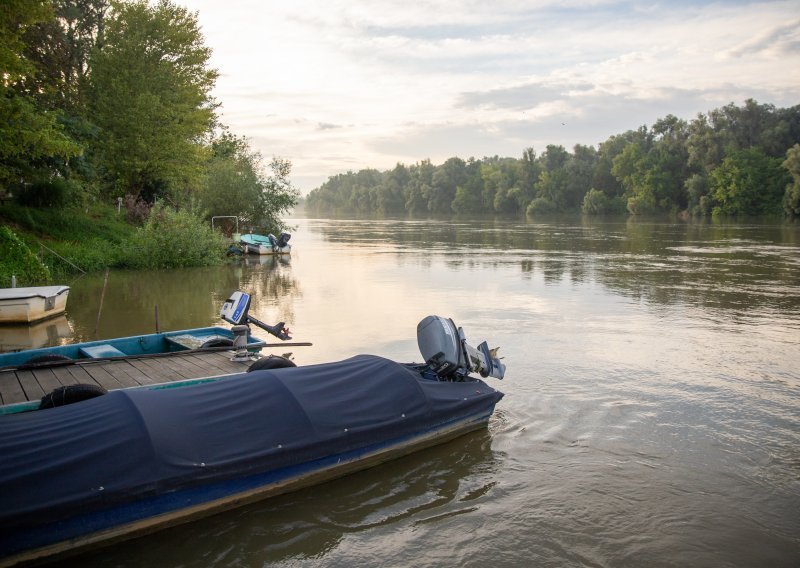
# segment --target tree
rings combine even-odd
[[[15,0],[5,3],[0,13],[0,187],[11,188],[42,174],[39,170],[39,161],[54,157],[66,159],[80,154],[81,148],[66,137],[56,121],[56,115],[40,110],[32,99],[15,87],[36,72],[33,66],[23,55],[24,49],[23,37],[27,29],[38,22],[45,21],[51,16],[48,4],[43,0]]]
[[[793,217],[800,217],[800,144],[796,144],[786,152],[786,159],[782,165],[788,171],[792,178],[792,182],[786,186],[783,201],[784,212]]]
[[[291,163],[276,157],[269,164],[271,175],[265,173],[261,154],[251,149],[246,139],[224,131],[211,144],[212,155],[207,167],[207,177],[198,194],[200,204],[208,216],[221,215],[237,216],[245,225],[264,227],[266,232],[279,232],[286,228],[279,216],[297,204],[298,193],[289,182]]]
[[[715,204],[712,211],[713,215],[750,215],[773,214],[781,211],[781,201],[790,178],[789,173],[782,167],[780,158],[771,158],[758,148],[733,152],[726,157],[720,166],[710,173],[710,188]]]
[[[91,59],[91,111],[100,131],[98,145],[101,163],[106,170],[115,195],[130,194],[143,197],[150,201],[161,195],[177,196],[181,191],[198,185],[206,157],[202,137],[209,133],[215,119],[215,106],[210,94],[218,73],[207,67],[211,50],[204,45],[196,14],[165,0],[151,6],[144,0],[128,3],[112,3],[113,11],[108,19],[102,48],[94,50]]]
[[[97,47],[102,35],[105,15],[109,8],[109,0],[51,0],[54,17],[28,27],[24,35],[25,57],[36,67],[36,73],[25,77],[18,86],[29,96],[33,98],[45,109],[66,111],[71,115],[79,115],[84,113],[85,81],[89,71],[89,58],[91,51]]]

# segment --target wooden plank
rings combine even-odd
[[[208,352],[204,353],[196,353],[185,356],[199,365],[209,373],[214,372],[212,369],[216,369],[217,372],[228,372],[230,363],[225,356],[220,357],[220,353],[212,352]]]
[[[124,371],[134,380],[140,385],[155,384],[155,381],[132,364],[129,360],[117,362],[121,365],[120,366],[124,365]]]
[[[19,381],[25,393],[26,398],[31,401],[41,399],[46,394],[39,385],[32,371],[26,370],[17,370],[16,373]]]
[[[173,372],[173,376],[172,381],[179,380],[196,378],[195,373],[192,371],[188,370],[182,365],[176,362],[173,357],[161,357],[150,361],[159,364]]]
[[[127,366],[124,361],[108,361],[110,362],[97,363],[93,365],[85,365],[90,374],[93,374],[93,369],[99,368],[100,369],[109,376],[114,378],[121,386],[122,388],[139,386],[141,384],[125,372],[125,367]]]
[[[156,367],[155,368],[148,364],[148,360],[143,358],[141,359],[130,359],[129,363],[151,379],[153,383],[159,383],[168,382],[172,380],[170,376],[164,369]]]
[[[208,352],[210,353],[196,354],[195,357],[200,357],[204,366],[211,366],[226,374],[237,373],[245,371],[249,365],[249,362],[245,364],[237,363],[230,361],[230,355],[225,352]]]
[[[65,386],[75,384],[77,384],[77,381],[73,375],[69,371],[66,367],[60,366],[51,368],[54,374],[61,384],[61,385]]]
[[[34,369],[33,372],[35,378],[44,393],[49,393],[62,386],[60,382],[52,370],[48,368],[42,369]]]
[[[188,372],[191,373],[193,378],[198,378],[207,376],[208,372],[208,369],[201,365],[199,363],[188,357],[180,355],[177,355],[172,358],[175,364],[179,365]]]
[[[86,371],[82,366],[76,365],[71,365],[66,367],[65,367],[69,373],[74,379],[76,384],[80,383],[83,384],[98,384]]]
[[[102,365],[83,365],[83,369],[89,374],[96,383],[108,390],[114,390],[122,387],[121,383],[105,370]]]
[[[22,388],[14,371],[5,371],[0,374],[0,396],[2,399],[2,404],[10,404],[22,402],[26,402],[28,400]]]

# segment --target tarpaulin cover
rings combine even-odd
[[[480,413],[488,414],[503,395],[479,381],[449,383],[428,380],[403,365],[375,356],[359,356],[340,362],[251,373],[194,386],[153,390],[120,390],[83,402],[58,408],[0,416],[0,533],[36,526],[167,492],[269,471],[386,442],[393,439],[430,430],[448,422]]]

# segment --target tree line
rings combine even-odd
[[[382,172],[370,168],[333,176],[307,196],[304,206],[315,214],[395,215],[462,214],[540,215],[564,213],[699,216],[781,215],[800,216],[800,105],[783,109],[749,99],[741,107],[732,103],[698,116],[690,122],[669,115],[650,126],[612,136],[597,146],[575,145],[571,152],[559,145],[549,145],[539,154],[527,147],[520,158],[491,157],[462,159],[455,156],[436,166],[426,159],[410,166],[398,163],[394,169]]]
[[[114,203],[121,197],[132,216],[144,217],[157,200],[211,215],[235,215],[246,223],[281,229],[280,215],[296,204],[298,194],[289,181],[291,163],[275,157],[267,165],[246,139],[231,132],[217,119],[218,102],[211,95],[218,73],[208,65],[211,52],[204,44],[196,14],[168,0],[150,3],[145,0],[5,0],[0,15],[0,197],[11,195],[21,204],[36,207],[88,206],[97,202]]]

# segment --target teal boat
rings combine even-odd
[[[291,251],[291,246],[289,242],[291,235],[285,232],[276,237],[271,234],[266,236],[255,234],[243,234],[240,238],[240,243],[245,253],[264,255],[288,255]]]

